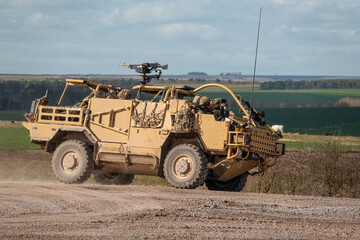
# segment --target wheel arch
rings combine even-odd
[[[48,152],[53,153],[55,150],[62,142],[73,139],[82,141],[89,145],[92,149],[96,142],[96,141],[86,129],[78,128],[59,128],[56,132],[49,140],[46,144],[45,149]]]

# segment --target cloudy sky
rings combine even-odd
[[[360,0],[228,0],[219,1],[203,0],[159,0],[137,1],[108,0],[104,1],[94,0],[0,0],[0,73],[61,74],[131,74],[130,69],[117,67],[121,63],[158,62],[162,64],[169,63],[169,70],[164,74],[183,74],[193,71],[201,71],[211,74],[218,74],[222,72],[241,72],[245,74],[251,74],[253,70],[259,9],[263,8],[258,57],[257,74],[300,75],[360,75]]]

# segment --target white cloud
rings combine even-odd
[[[285,7],[289,6],[293,7],[296,6],[298,7],[294,10],[298,10],[300,9],[302,11],[308,9],[312,9],[320,5],[321,5],[321,0],[297,0],[273,0],[272,2],[275,4],[282,5],[286,6]]]
[[[189,21],[195,19],[203,19],[210,16],[214,14],[214,9],[211,8],[214,4],[206,0],[200,0],[196,1],[188,0],[181,0],[163,1],[150,1],[137,3],[133,3],[129,4],[123,15],[126,21],[133,23],[151,23],[155,22],[176,21],[186,19]],[[222,12],[216,11],[216,15],[222,15]]]
[[[317,15],[321,18],[319,19],[321,19],[325,21],[340,21],[345,19],[345,16],[337,13],[330,13],[322,12]]]
[[[136,23],[137,22],[150,22],[169,19],[168,18],[170,17],[169,12],[171,11],[167,10],[165,5],[152,5],[144,3],[140,3],[135,6],[127,10],[124,14],[124,16],[127,21]]]
[[[273,3],[278,4],[287,4],[293,2],[293,0],[273,0]]]
[[[100,22],[105,24],[108,25],[114,25],[117,18],[120,14],[120,10],[117,8],[115,8],[112,12],[103,14],[104,15],[100,18]]]
[[[2,69],[11,69],[14,73],[27,71],[42,72],[45,65],[52,61],[56,61],[70,67],[69,71],[88,73],[94,72],[109,73],[109,66],[119,61],[134,62],[151,60],[173,64],[168,72],[176,71],[179,73],[191,71],[194,66],[200,66],[201,70],[210,73],[217,73],[239,67],[244,74],[252,72],[252,60],[255,45],[258,9],[262,4],[263,10],[259,55],[259,68],[264,73],[280,72],[284,71],[293,74],[305,74],[309,72],[309,66],[322,63],[324,71],[318,70],[318,74],[327,74],[326,69],[350,69],[349,74],[360,74],[358,64],[360,57],[360,32],[359,28],[360,16],[360,0],[354,0],[262,0],[258,1],[234,0],[219,1],[201,0],[138,0],[134,1],[116,0],[101,1],[93,0],[63,0],[59,1],[39,0],[0,0],[0,48]],[[94,68],[84,66],[78,69],[80,56],[84,60],[95,61],[100,58],[109,61],[97,61],[98,65]],[[24,54],[39,62],[23,60]],[[45,71],[62,72],[57,66]],[[262,63],[263,54],[271,59]],[[214,59],[220,60],[222,64],[214,64]],[[300,61],[296,56],[300,56],[307,61]],[[312,60],[316,51],[316,60]]]
[[[45,15],[41,13],[37,13],[32,15],[27,19],[26,23],[32,25],[36,26],[44,24],[49,20],[49,16],[47,15]]]
[[[78,0],[76,1],[70,0],[52,1],[46,0],[0,0],[0,6],[7,7],[15,8],[19,9],[23,8],[27,8],[27,9],[36,7],[45,8],[53,8],[62,7],[66,6],[73,7],[79,4],[83,4],[83,5],[91,3],[91,1],[85,0]]]
[[[279,26],[275,28],[274,27],[273,34],[276,35],[281,35],[288,30],[288,26],[287,24],[283,24]]]
[[[219,37],[220,35],[220,31],[215,28],[211,26],[206,24],[188,23],[176,23],[172,24],[169,24],[162,26],[159,30],[161,34],[169,38],[194,37],[205,40],[214,39]]]
[[[339,38],[343,40],[353,41],[359,37],[358,32],[357,30],[349,29],[334,29],[314,28],[306,28],[296,27],[292,27],[291,30],[292,32],[297,33],[304,32],[308,32],[312,34],[318,35],[326,37],[330,37],[334,35]]]

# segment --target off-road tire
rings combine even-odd
[[[78,183],[82,183],[88,179],[91,175],[93,171],[94,167],[94,161],[92,155],[92,151],[90,147],[85,143],[81,141],[77,140],[67,140],[59,145],[56,149],[53,155],[52,160],[52,166],[53,172],[58,180],[62,182],[71,184]]]
[[[132,174],[125,174],[113,173],[109,174],[99,173],[94,173],[94,178],[96,182],[96,183],[104,185],[127,185],[131,184],[134,178],[134,175]]]
[[[206,187],[210,190],[223,191],[227,191],[240,192],[245,186],[247,181],[248,173],[246,172],[236,177],[228,181],[229,182],[221,182],[216,180],[210,179],[206,179],[205,182]]]
[[[196,146],[191,144],[182,144],[173,148],[167,155],[165,159],[163,168],[165,179],[173,186],[177,188],[193,189],[199,186],[203,185],[208,173],[207,168],[207,160],[206,156],[202,150]]]

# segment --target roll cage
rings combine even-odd
[[[153,101],[158,97],[160,97],[160,101],[167,101],[171,99],[181,99],[184,97],[188,97],[192,98],[196,96],[202,90],[206,88],[213,87],[221,88],[228,92],[232,97],[239,107],[241,112],[245,114],[244,118],[249,119],[251,114],[252,114],[250,123],[254,126],[257,126],[256,122],[260,125],[268,128],[271,132],[275,132],[269,125],[265,123],[263,116],[257,112],[254,108],[250,107],[249,103],[242,99],[240,95],[235,95],[233,91],[227,87],[221,84],[214,83],[210,83],[201,86],[195,89],[195,88],[189,86],[183,85],[169,87],[167,86],[158,86],[138,85],[133,87],[133,90],[139,92],[147,94],[154,95],[151,101]],[[113,85],[108,85],[91,82],[86,80],[74,79],[66,79],[66,85],[62,94],[59,100],[58,105],[60,105],[68,86],[78,86],[90,89],[92,92],[86,97],[82,101],[80,105],[81,106],[91,98],[94,97],[104,97],[112,91],[119,92],[122,88],[111,86]],[[236,121],[238,117],[232,116],[232,120]],[[242,127],[246,127],[246,125]]]
[[[170,87],[166,86],[147,86],[141,85],[133,87],[133,90],[143,92],[143,93],[155,95],[155,96],[151,101],[155,100],[157,97],[161,96],[160,101],[167,101],[170,99],[180,99],[185,96],[188,97],[196,97],[197,93],[206,88],[212,87],[216,87],[221,88],[228,92],[232,97],[239,107],[241,111],[245,114],[245,119],[249,119],[250,114],[252,114],[251,119],[251,123],[253,126],[257,126],[256,121],[259,125],[267,127],[271,132],[275,132],[264,120],[263,115],[258,113],[252,106],[250,112],[250,104],[246,101],[242,99],[240,95],[236,95],[227,87],[221,84],[214,83],[210,83],[201,86],[196,89],[185,85],[181,86],[174,86]],[[236,121],[237,117],[234,116],[232,120]]]

